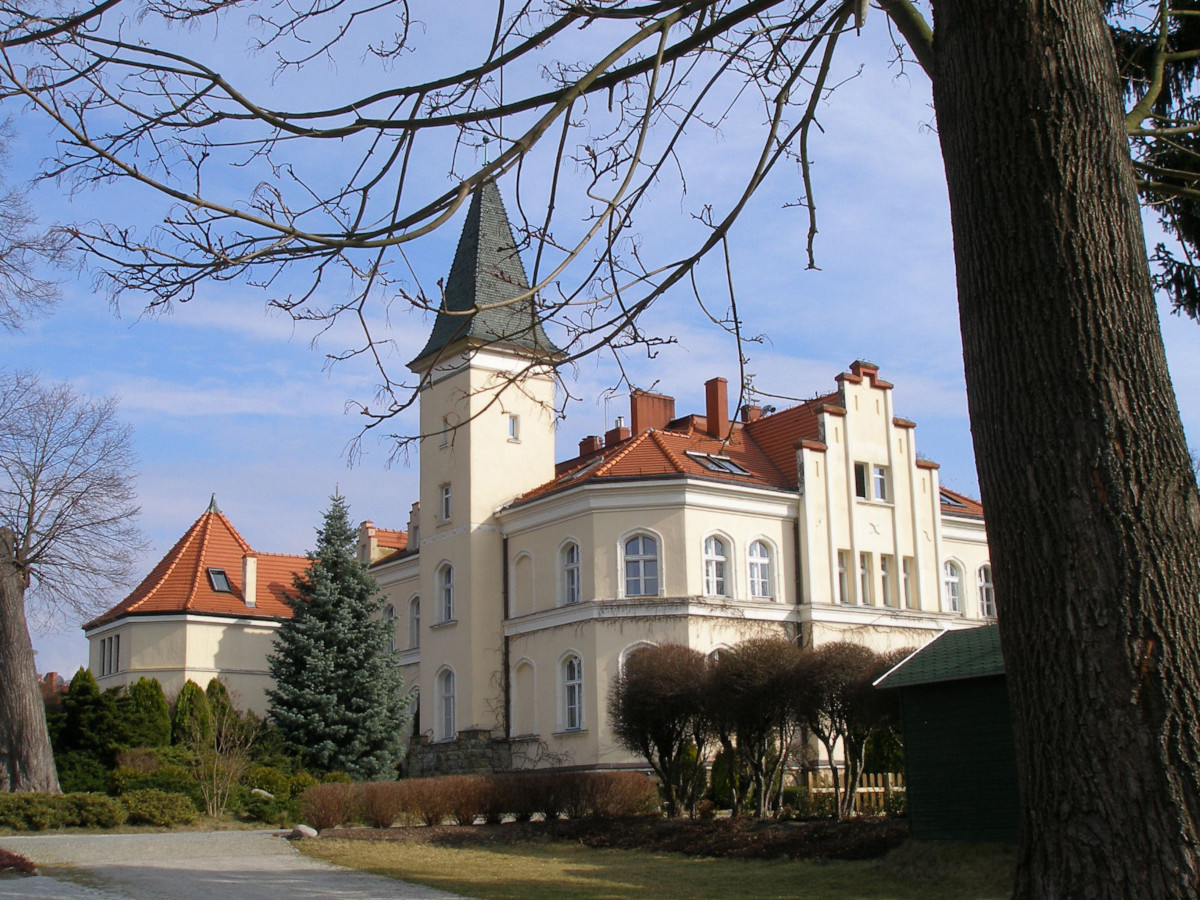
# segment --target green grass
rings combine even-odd
[[[905,845],[882,860],[858,862],[793,860],[764,861],[698,858],[638,851],[594,850],[577,845],[526,844],[484,848],[443,847],[419,843],[324,840],[299,842],[300,849],[309,855],[341,865],[439,888],[482,900],[695,900],[702,898],[831,900],[999,900],[1010,896],[1012,853],[1008,848],[984,846]]]

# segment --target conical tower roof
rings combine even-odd
[[[445,288],[443,302],[427,344],[410,365],[417,369],[422,361],[462,339],[554,354],[560,351],[548,338],[539,320],[534,297],[526,296],[530,288],[498,187],[494,181],[488,180],[479,186],[472,197]],[[477,307],[511,301],[515,302],[485,310]]]

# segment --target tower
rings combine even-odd
[[[502,669],[502,631],[505,607],[503,542],[493,514],[500,505],[554,477],[554,363],[560,354],[543,329],[498,187],[488,180],[473,193],[435,324],[424,348],[409,366],[420,378],[420,590],[424,620],[432,624],[421,645],[421,731],[447,741],[464,731],[500,729],[503,691],[491,676]]]

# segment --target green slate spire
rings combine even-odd
[[[527,297],[506,306],[480,310],[470,315],[451,315],[446,311],[467,313],[481,305],[492,304],[519,297],[529,292],[529,284],[497,185],[490,179],[480,185],[472,196],[467,215],[445,287],[443,302],[427,344],[410,365],[414,365],[461,339],[511,346],[553,354],[560,352],[542,329],[533,297]]]

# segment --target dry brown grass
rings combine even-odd
[[[991,847],[937,847],[906,845],[880,861],[747,860],[692,858],[677,854],[619,850],[594,850],[571,844],[525,844],[483,847],[449,847],[426,843],[323,840],[300,842],[303,852],[330,862],[443,889],[482,900],[686,900],[734,897],[744,900],[787,898],[794,900],[994,900],[1010,896],[1012,851]]]

